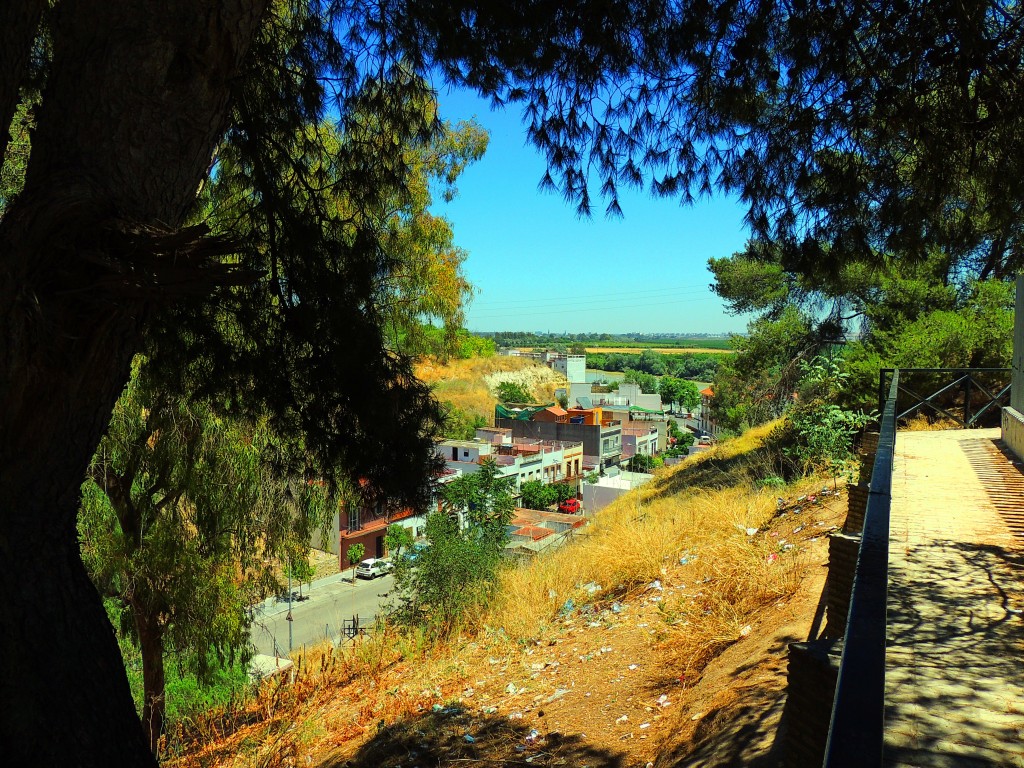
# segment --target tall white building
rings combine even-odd
[[[560,372],[567,378],[570,383],[584,383],[586,380],[586,355],[579,355],[559,354],[550,363],[553,370]]]

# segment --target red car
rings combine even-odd
[[[558,506],[558,511],[567,514],[577,514],[582,512],[582,508],[578,499],[574,498],[571,498],[561,502]]]

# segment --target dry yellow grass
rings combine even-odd
[[[685,566],[687,582],[704,584],[700,599],[665,599],[666,620],[679,631],[671,644],[687,668],[700,667],[724,644],[736,640],[748,614],[795,588],[793,558],[771,558],[777,547],[772,538],[747,534],[766,527],[776,512],[776,493],[755,489],[747,472],[761,463],[757,453],[775,425],[769,424],[726,442],[676,467],[660,471],[657,479],[602,510],[581,539],[564,548],[505,574],[488,624],[500,627],[517,640],[529,639],[555,617],[568,598],[577,602],[632,595]],[[686,478],[710,478],[714,487],[695,485],[679,491]],[[739,459],[744,460],[724,471],[718,465]],[[810,480],[801,491],[816,485]]]
[[[937,431],[951,429],[961,429],[960,424],[950,418],[943,416],[930,416],[922,411],[918,413],[900,423],[899,429],[906,431]]]
[[[448,402],[466,413],[482,416],[491,421],[497,400],[486,379],[505,374],[520,373],[538,401],[552,401],[556,378],[551,370],[529,359],[500,356],[484,357],[479,357],[442,363],[435,360],[425,360],[418,364],[415,370],[417,377],[432,387],[437,398],[443,402]]]

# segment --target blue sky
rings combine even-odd
[[[456,243],[470,253],[463,270],[479,291],[467,312],[467,328],[478,331],[515,330],[563,332],[681,332],[719,333],[744,331],[749,318],[727,315],[721,301],[708,288],[713,279],[706,265],[709,257],[726,256],[742,248],[746,238],[741,208],[735,201],[718,196],[687,208],[670,199],[655,199],[641,192],[622,195],[623,218],[607,219],[598,200],[592,219],[580,219],[559,194],[540,192],[537,185],[544,172],[544,158],[531,146],[527,146],[518,107],[494,112],[488,103],[469,92],[440,92],[441,117],[453,121],[473,118],[491,133],[486,157],[468,168],[458,182],[459,197],[447,204],[437,201],[434,210],[452,220]]]

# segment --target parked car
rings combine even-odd
[[[355,575],[360,578],[371,579],[385,575],[393,569],[393,563],[382,559],[371,558],[362,561],[356,568]]]
[[[582,507],[579,500],[576,498],[571,498],[563,501],[558,505],[559,512],[567,514],[578,514],[582,512]]]
[[[709,436],[706,435],[699,437],[697,441],[697,445],[708,446],[712,445],[713,439]]]
[[[422,555],[428,550],[429,544],[425,542],[416,542],[398,555],[398,559],[406,562],[411,565],[417,562]]]

